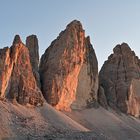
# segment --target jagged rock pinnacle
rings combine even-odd
[[[96,100],[97,93],[98,87],[98,66],[96,56],[94,50],[91,45],[89,37],[87,38],[86,39],[84,31],[80,22],[76,20],[75,20],[68,24],[66,28],[59,36],[49,47],[45,52],[41,59],[40,66],[40,74],[43,94],[46,99],[50,104],[54,106],[59,110],[66,110],[68,111],[72,109],[79,109],[84,108],[88,106],[92,106]]]
[[[21,39],[19,35],[15,35],[13,42],[13,45],[16,44],[22,43]]]

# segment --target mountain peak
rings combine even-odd
[[[119,44],[114,47],[113,52],[117,54],[120,53],[124,53],[122,54],[127,53],[131,53],[131,49],[128,44],[123,42],[122,44]]]
[[[83,28],[81,22],[77,20],[74,20],[68,24],[66,28],[70,28],[74,27],[75,28],[79,28],[83,30]]]
[[[40,77],[42,85],[42,92],[45,98],[48,102],[49,104],[53,105],[56,109],[61,110],[69,111],[72,109],[80,109],[88,107],[93,105],[93,101],[95,104],[96,96],[97,98],[98,80],[98,64],[94,50],[91,45],[90,43],[90,39],[89,37],[85,38],[85,33],[80,22],[80,21],[75,20],[70,23],[67,26],[66,30],[60,33],[58,38],[49,46],[49,49],[47,48],[41,59],[40,64]],[[86,92],[84,86],[88,89]],[[91,71],[87,71],[88,68]]]
[[[103,86],[102,94],[100,91],[99,95],[102,95],[101,100],[102,100],[101,102],[105,108],[106,107],[103,103],[107,103],[110,107],[119,109],[121,111],[125,113],[130,114],[136,117],[140,117],[140,108],[139,104],[140,102],[139,98],[140,98],[139,94],[140,74],[140,63],[139,59],[131,49],[127,43],[122,43],[121,45],[117,45],[113,50],[114,53],[110,55],[108,59],[104,64],[101,69],[99,75],[100,87],[102,88]],[[104,100],[103,101],[102,99],[106,99]]]
[[[19,35],[15,35],[13,42],[13,45],[16,44],[22,43],[21,39]]]

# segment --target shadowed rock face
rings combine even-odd
[[[68,25],[67,24],[66,30],[62,31],[57,38],[57,39],[52,42],[52,43],[47,49],[44,54],[41,58],[40,67],[40,72],[42,91],[45,98],[48,102],[48,103],[52,105],[56,108],[60,110],[66,110],[68,111],[72,109],[79,109],[83,108],[87,106],[92,106],[97,98],[98,82],[98,66],[96,56],[93,48],[90,42],[90,41],[89,37],[85,38],[85,32],[82,27],[81,23],[75,20]]]
[[[32,67],[33,73],[38,85],[38,87],[41,87],[40,84],[39,68],[39,49],[38,40],[36,35],[30,35],[32,36],[28,36],[26,39],[26,46],[29,50],[29,54]]]
[[[139,95],[140,88],[139,90],[140,84],[140,61],[133,51],[131,51],[130,47],[125,43],[116,46],[113,50],[114,53],[109,56],[107,62],[106,60],[99,74],[99,76],[100,86],[103,87],[104,92],[106,97],[106,100],[109,106],[111,106],[113,108],[119,108],[122,112],[129,113],[137,117],[140,115],[140,93]],[[100,97],[99,97],[100,102],[103,102],[103,99],[105,102],[105,98],[102,98],[102,101]],[[101,93],[99,90],[99,94],[101,97]]]
[[[7,98],[16,101],[21,104],[27,104],[38,105],[43,103],[43,97],[42,97],[40,89],[37,86],[36,81],[33,75],[32,68],[30,61],[29,53],[28,49],[21,41],[20,37],[17,35],[16,35],[12,45],[11,48],[7,48],[9,47],[0,50],[0,82],[1,80],[0,89],[0,97],[3,98]]]

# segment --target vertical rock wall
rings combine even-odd
[[[140,99],[139,90],[140,70],[140,61],[139,59],[126,43],[122,43],[124,44],[118,45],[113,49],[113,51],[114,53],[110,55],[107,61],[106,60],[99,74],[100,84],[104,89],[105,94],[108,105],[115,109],[119,108],[122,112],[129,113],[132,115],[137,116],[139,116],[140,114],[140,105],[139,107]],[[100,99],[101,103],[103,100],[101,101]]]
[[[64,110],[79,109],[84,108],[89,104],[93,103],[97,99],[98,81],[98,66],[96,56],[94,50],[91,45],[89,37],[85,38],[85,31],[84,31],[80,22],[75,20],[68,25],[67,24],[66,30],[62,31],[59,35],[57,39],[53,41],[51,45],[47,49],[41,58],[40,67],[40,71],[42,90],[44,96],[48,103],[49,103],[54,106],[59,110]]]

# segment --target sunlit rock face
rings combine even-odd
[[[38,87],[41,87],[40,83],[39,68],[39,49],[38,40],[36,35],[31,35],[27,37],[26,40],[26,47],[28,48],[29,52],[30,59],[32,67],[33,73],[38,85]]]
[[[127,112],[136,117],[140,117],[140,79],[133,79],[131,82],[130,86],[128,90],[129,99],[127,103],[128,107],[128,111]]]
[[[109,106],[110,106],[117,109],[118,108],[123,112],[128,113],[137,117],[140,115],[140,87],[140,61],[139,59],[126,43],[122,43],[124,44],[118,45],[113,49],[114,53],[109,56],[107,62],[106,60],[99,74],[100,87],[101,86],[102,86],[104,90],[104,93],[106,97],[106,100]],[[101,95],[101,93],[98,94]],[[100,100],[102,103],[101,99]]]
[[[17,34],[10,49],[9,48],[5,48],[1,50],[0,51],[0,66],[1,64],[0,71],[1,71],[0,76],[0,83],[1,81],[0,87],[1,85],[0,89],[1,93],[0,94],[1,98],[7,98],[13,101],[15,101],[21,104],[27,104],[38,105],[43,103],[43,98],[40,90],[37,86],[36,80],[35,79],[33,75],[32,68],[30,61],[29,53],[28,49],[21,41],[20,37]]]
[[[4,98],[6,93],[6,90],[8,87],[9,82],[11,75],[13,67],[13,63],[11,62],[10,53],[10,49],[8,47],[4,47],[6,48],[0,49],[0,98]]]
[[[42,89],[43,94],[48,103],[54,106],[55,106],[56,109],[69,111],[72,109],[80,109],[84,108],[88,106],[92,106],[96,100],[97,99],[98,81],[98,66],[96,56],[93,48],[90,42],[90,41],[89,37],[85,37],[85,32],[82,27],[81,23],[78,21],[74,20],[68,25],[67,26],[65,30],[60,33],[56,40],[55,39],[47,49],[44,54],[41,58],[40,67],[40,74]]]

